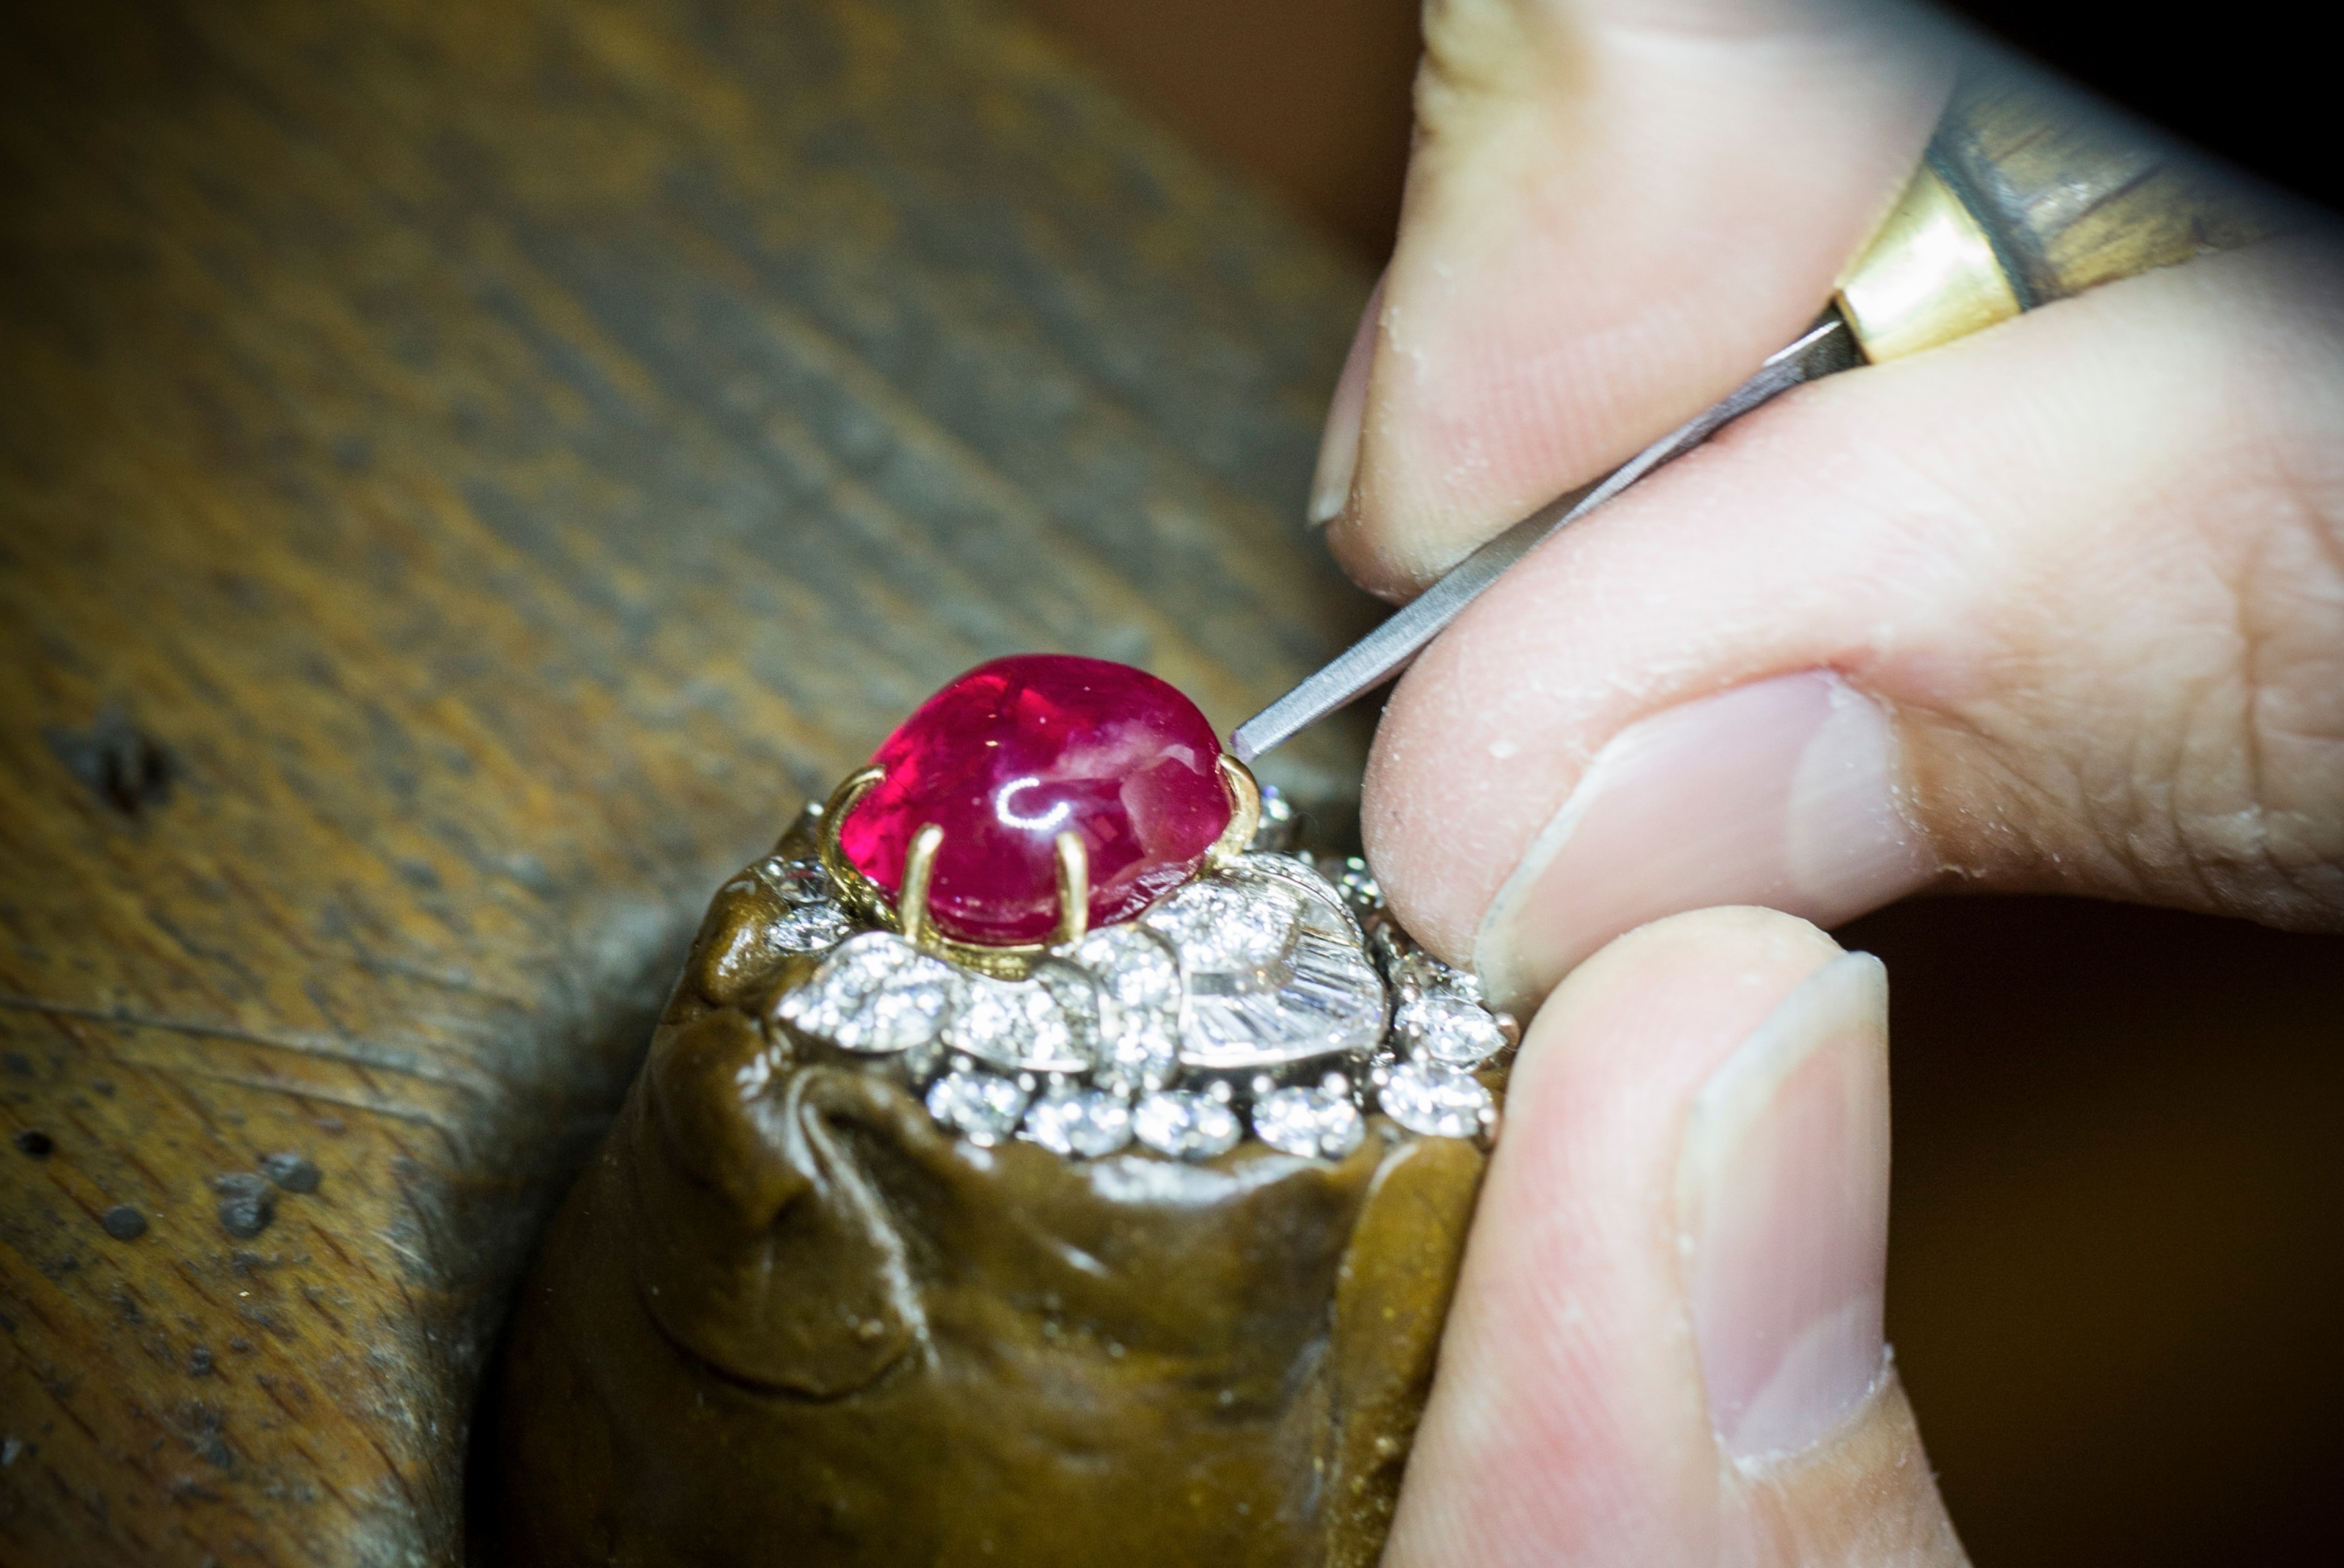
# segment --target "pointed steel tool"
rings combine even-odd
[[[1239,759],[1248,762],[1399,672],[1479,595],[1538,543],[1606,503],[1652,472],[1705,441],[1726,424],[1796,386],[1864,362],[1847,324],[1834,308],[1804,335],[1764,361],[1759,371],[1723,398],[1595,483],[1559,498],[1489,540],[1376,629],[1233,732],[1230,747]]]

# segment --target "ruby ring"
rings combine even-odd
[[[1486,1007],[1474,976],[1439,961],[1399,927],[1363,861],[1316,856],[1293,844],[1294,813],[1223,749],[1204,715],[1173,686],[1142,671],[1094,658],[1025,654],[983,664],[934,695],[748,873],[775,911],[763,944],[808,960],[762,1009],[777,1039],[894,1077],[914,1089],[937,1123],[979,1146],[1015,1137],[1073,1158],[1100,1159],[1133,1144],[1176,1159],[1214,1159],[1252,1136],[1288,1156],[1339,1160],[1359,1148],[1376,1112],[1420,1135],[1487,1140],[1497,1127],[1496,1088],[1520,1033],[1512,1019]]]

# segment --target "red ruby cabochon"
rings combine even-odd
[[[1038,654],[997,658],[960,677],[925,701],[872,758],[885,777],[854,807],[841,825],[840,844],[849,862],[894,896],[900,896],[907,849],[915,832],[930,822],[944,829],[928,894],[931,917],[940,931],[963,941],[997,946],[1044,940],[1058,927],[1055,839],[1068,829],[1081,833],[1088,851],[1092,927],[1128,919],[1194,873],[1232,815],[1216,768],[1220,744],[1201,712],[1177,689],[1143,671],[1103,659]]]

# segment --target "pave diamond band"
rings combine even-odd
[[[1255,849],[1172,890],[1136,919],[1046,950],[1019,980],[977,972],[854,919],[817,860],[771,859],[752,869],[787,911],[764,935],[775,949],[820,958],[812,976],[777,999],[772,1017],[798,1033],[861,1058],[896,1062],[940,1125],[979,1145],[1017,1137],[1069,1158],[1100,1158],[1136,1144],[1170,1157],[1209,1160],[1252,1136],[1293,1157],[1339,1159],[1360,1145],[1372,1110],[1424,1136],[1486,1139],[1496,1130],[1497,1100],[1476,1074],[1500,1065],[1517,1040],[1513,1021],[1487,1009],[1472,977],[1433,960],[1391,920],[1372,878],[1357,860],[1320,868],[1307,856],[1258,847],[1283,831],[1292,813],[1269,809]]]

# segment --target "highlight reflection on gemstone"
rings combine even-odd
[[[1379,1091],[1379,1107],[1401,1125],[1427,1135],[1451,1138],[1471,1137],[1495,1119],[1495,1101],[1489,1091],[1469,1073],[1431,1062],[1409,1060],[1394,1067]]]

